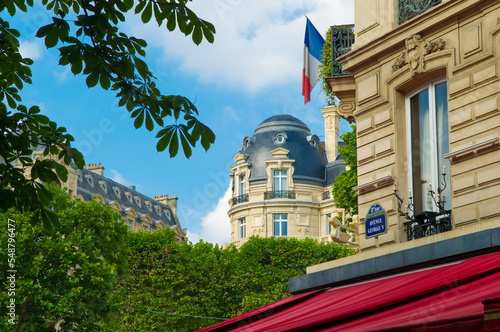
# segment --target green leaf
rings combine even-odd
[[[198,45],[201,43],[203,37],[202,30],[200,27],[201,26],[196,26],[194,29],[192,36],[192,39],[195,44]]]
[[[143,12],[142,11],[141,19],[143,23],[147,23],[151,20],[152,14],[152,1],[148,1],[148,2]]]
[[[190,144],[186,138],[184,133],[181,130],[181,142],[185,156],[187,157],[185,158],[190,158],[190,157],[192,154],[192,150]]]
[[[141,111],[137,117],[134,122],[134,126],[136,129],[139,128],[143,125],[144,121],[144,115],[145,111],[143,110],[141,110]]]
[[[174,11],[167,16],[167,22],[166,26],[169,31],[171,31],[175,30],[176,26],[176,16]]]
[[[75,75],[79,74],[82,71],[83,67],[83,63],[80,59],[79,61],[74,62],[71,67],[71,72]]]
[[[147,1],[139,0],[139,2],[135,9],[135,14],[137,14],[141,12],[146,5]]]
[[[45,38],[45,44],[47,48],[51,48],[56,46],[58,42],[59,36],[59,29],[54,25],[50,31],[48,33]]]
[[[149,112],[144,112],[146,113],[145,120],[146,128],[148,131],[152,131],[154,128],[154,126],[153,121]]]
[[[36,37],[40,38],[44,37],[52,30],[55,25],[52,23],[53,24],[46,25],[39,28],[36,34]]]
[[[98,84],[99,79],[99,75],[97,72],[93,72],[87,77],[86,82],[86,83],[89,88],[93,87]]]
[[[134,0],[124,0],[125,10],[126,11],[128,11],[133,8]]]
[[[110,80],[108,74],[109,73],[105,73],[100,75],[100,83],[101,87],[105,90],[109,89],[110,85]]]
[[[177,155],[179,147],[179,141],[177,131],[177,129],[176,129],[172,137],[169,148],[169,153],[171,158],[175,157]]]

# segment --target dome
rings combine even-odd
[[[280,147],[289,150],[288,159],[296,160],[293,165],[294,169],[293,178],[295,183],[307,183],[323,185],[325,180],[325,165],[326,163],[324,150],[317,135],[311,135],[310,130],[302,121],[290,115],[284,114],[272,116],[261,123],[256,129],[252,137],[245,137],[239,152],[248,156],[246,162],[250,162],[250,174],[249,181],[253,184],[267,181],[266,166],[267,168],[266,160],[275,159],[270,151]]]
[[[274,130],[279,129],[283,130],[285,128],[288,130],[292,130],[305,131],[310,134],[310,129],[300,120],[290,115],[286,114],[278,114],[280,115],[275,115],[265,120],[256,128],[255,133],[261,133],[266,131],[270,131]]]

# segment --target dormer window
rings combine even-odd
[[[121,197],[121,192],[119,187],[115,186],[113,187],[113,191],[118,198],[120,199]]]
[[[280,132],[276,132],[273,137],[273,141],[275,145],[281,145],[285,143],[287,139],[287,134],[281,131]]]
[[[241,150],[245,150],[249,148],[253,143],[255,141],[255,137],[251,137],[247,136],[243,139],[243,143],[242,148]]]
[[[105,192],[107,192],[107,186],[105,181],[101,180],[99,182],[99,187]]]
[[[312,146],[315,148],[318,148],[319,144],[319,137],[316,135],[309,135],[308,137],[307,135],[307,140],[310,144]]]
[[[85,175],[85,178],[90,186],[93,187],[94,187],[94,183],[93,178],[91,175]]]

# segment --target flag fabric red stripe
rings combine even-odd
[[[302,94],[304,97],[304,106],[310,101],[310,94],[319,78],[319,66],[321,63],[321,59],[324,42],[324,39],[307,17],[304,47],[304,54],[302,82]]]

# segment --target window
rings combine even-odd
[[[240,195],[244,195],[245,193],[245,188],[246,178],[244,174],[238,176],[237,194],[238,196]]]
[[[273,190],[276,192],[286,191],[288,187],[287,186],[287,171],[285,170],[275,170],[274,173],[274,177]]]
[[[331,218],[331,214],[327,214],[325,217],[326,223],[326,235],[330,235],[331,233],[331,229],[332,227],[330,223],[329,222],[329,218]]]
[[[449,152],[448,122],[447,89],[446,82],[433,83],[407,98],[407,128],[411,128],[408,132],[408,154],[410,192],[412,192],[415,213],[437,210],[429,191],[431,187],[436,193],[439,184],[442,188],[443,170],[449,169],[449,161],[442,156]],[[451,210],[449,180],[448,185],[441,198],[445,195],[446,199],[445,210]]]
[[[274,144],[279,146],[285,143],[286,139],[287,141],[287,134],[281,131],[280,132],[276,132],[273,136],[273,140]]]
[[[246,236],[246,218],[240,218],[242,219],[238,219],[237,226],[238,227],[237,231],[238,235],[238,239],[245,238]]]
[[[287,214],[275,214],[273,215],[274,227],[274,236],[287,236],[288,234],[287,223],[288,225]]]

